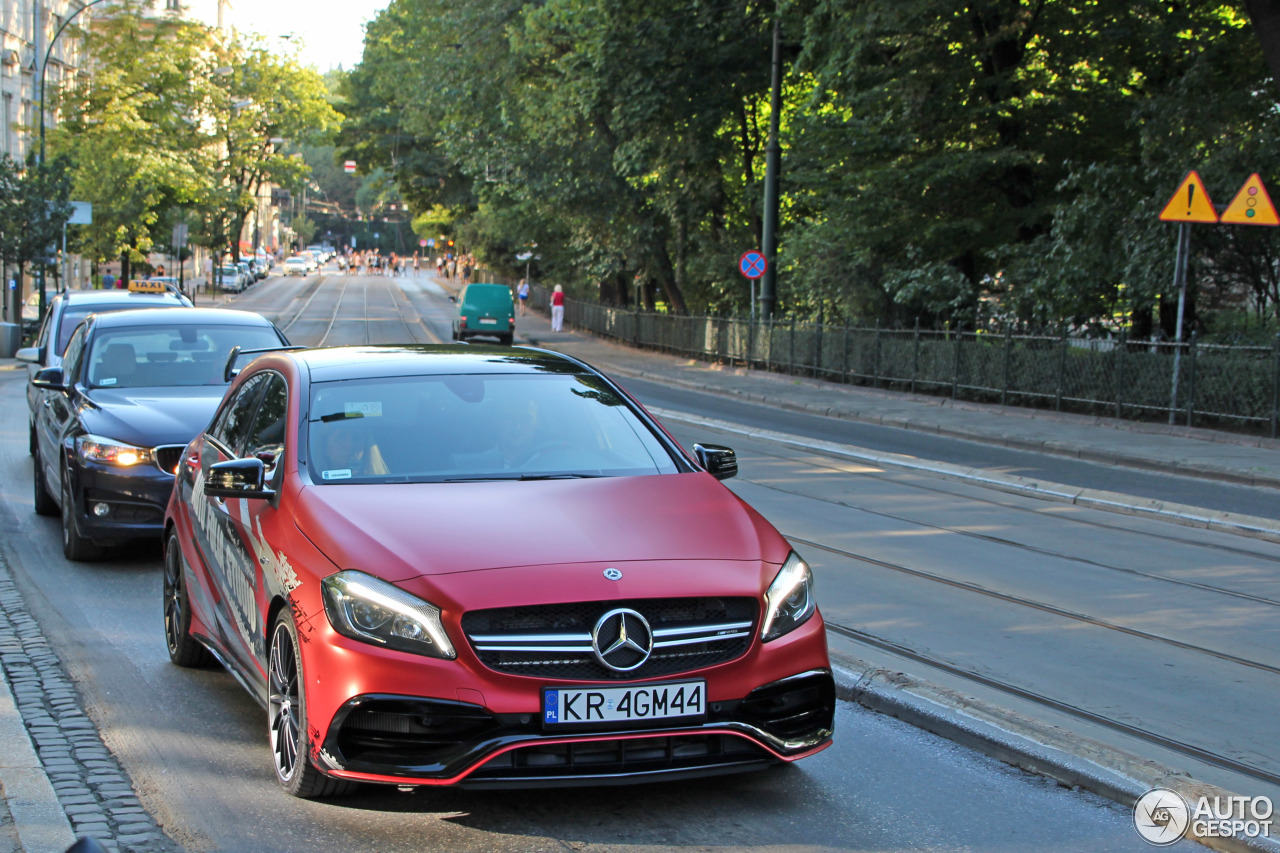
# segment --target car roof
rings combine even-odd
[[[120,311],[95,315],[94,323],[97,328],[111,328],[127,326],[171,326],[177,323],[184,325],[226,324],[271,327],[271,322],[256,312],[231,309],[182,307],[180,313],[157,308]]]
[[[57,295],[69,306],[88,306],[114,304],[122,302],[137,302],[148,303],[158,301],[176,307],[188,305],[186,299],[175,292],[132,292],[125,290],[105,290],[101,291],[64,291]]]
[[[309,371],[312,380],[316,382],[414,375],[498,374],[594,374],[587,365],[559,353],[530,347],[482,346],[463,344],[401,345],[377,345],[293,350],[280,355],[299,363]]]

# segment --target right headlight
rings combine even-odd
[[[816,612],[816,601],[813,594],[813,578],[810,567],[793,551],[765,593],[766,610],[761,630],[762,641],[767,642],[779,638],[803,624]]]
[[[389,583],[358,571],[347,570],[325,578],[322,585],[326,613],[332,626],[341,634],[356,640],[412,653],[447,659],[456,659],[456,653],[443,628],[440,609]]]
[[[120,467],[128,467],[155,462],[152,449],[144,448],[96,435],[86,434],[76,438],[75,443],[77,451],[82,458],[89,461]]]

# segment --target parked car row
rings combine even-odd
[[[260,256],[245,259],[238,262],[229,262],[218,265],[214,271],[214,284],[218,289],[237,293],[242,292],[252,284],[265,278],[274,264],[269,258]]]

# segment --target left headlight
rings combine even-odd
[[[440,609],[391,584],[358,571],[346,570],[326,578],[322,583],[326,613],[332,626],[341,634],[350,638],[411,653],[446,659],[456,659],[456,653],[443,628]]]
[[[810,568],[796,553],[792,552],[765,594],[766,611],[761,630],[762,641],[767,642],[779,638],[803,624],[816,612],[816,602],[813,592],[813,577]]]
[[[147,448],[143,448],[95,435],[83,435],[76,439],[77,452],[84,460],[123,467],[129,467],[141,464],[150,464],[154,462],[153,450]]]

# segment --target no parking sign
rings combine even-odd
[[[749,279],[757,279],[764,275],[768,266],[767,258],[760,252],[752,249],[742,255],[738,264],[740,272]]]

